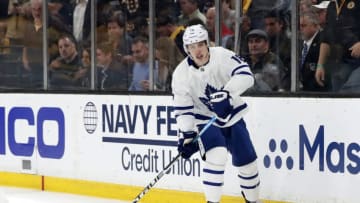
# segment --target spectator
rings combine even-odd
[[[322,86],[324,86],[325,76],[325,71],[331,72],[331,82],[333,91],[360,92],[360,25],[358,21],[360,18],[360,7],[357,2],[350,0],[344,0],[341,4],[336,1],[331,1],[328,6],[326,23],[320,47],[320,52],[316,72],[316,81]],[[323,63],[327,62],[329,54],[336,52],[337,67],[332,71],[325,67]]]
[[[73,8],[70,2],[72,0],[49,0],[48,5],[49,16],[57,21],[59,25],[63,27],[63,31],[65,31],[69,33],[71,33],[73,24]]]
[[[159,74],[158,80],[161,81],[160,83],[165,85],[163,89],[164,90],[170,90],[171,86],[172,76],[172,74],[179,62],[181,62],[184,57],[183,56],[178,50],[176,46],[172,40],[168,37],[161,37],[156,40],[156,59],[158,63],[159,72],[158,76]]]
[[[82,40],[90,39],[89,38],[91,27],[91,21],[90,23],[91,18],[90,13],[91,15],[90,9],[90,5],[89,0],[78,0],[76,3],[73,13],[73,34],[78,43],[82,42]]]
[[[131,78],[130,74],[130,70],[125,66],[121,64],[115,59],[114,55],[114,51],[110,42],[100,43],[96,50],[97,62],[98,71],[97,72],[98,76],[97,78],[98,82],[96,87],[101,90],[122,90],[124,91],[128,89],[130,82],[129,82]]]
[[[176,26],[175,21],[172,17],[168,16],[160,16],[156,21],[156,32],[157,30],[158,37],[170,37],[171,40],[176,44],[178,51],[182,53],[183,57],[182,58],[186,57],[187,55],[184,50],[183,45],[182,37],[185,29],[185,27],[181,25],[182,26]],[[182,60],[178,61],[179,62]]]
[[[233,31],[234,29],[236,17],[236,14],[234,9],[231,9],[231,0],[221,0],[222,4],[222,21],[224,22],[225,26],[229,28],[229,29]]]
[[[8,69],[14,70],[15,68],[11,62],[10,62],[12,59],[12,57],[10,57],[10,47],[9,49],[10,44],[10,40],[6,37],[6,33],[7,25],[5,22],[0,21],[0,81],[1,79],[0,84],[1,86],[5,85],[7,86],[9,85],[7,81],[5,80],[4,82],[4,79],[8,77],[8,73],[7,75]]]
[[[299,9],[300,13],[303,13],[312,12],[313,9],[314,4],[312,1],[313,0],[300,0],[299,5]]]
[[[313,9],[314,8],[316,13],[318,14],[319,24],[322,30],[325,26],[326,22],[327,8],[330,2],[331,1],[322,1],[321,3],[313,5]]]
[[[147,38],[149,37],[149,25],[148,18],[143,16],[139,16],[135,18],[134,18],[132,23],[133,29],[131,31],[133,37],[139,36],[143,36]]]
[[[172,18],[173,19],[178,19],[176,18],[180,15],[180,11],[179,6],[177,1],[171,0],[162,0],[161,3],[159,3],[155,4],[156,16],[157,17],[164,16],[168,16]]]
[[[43,50],[43,34],[42,30],[43,26],[42,15],[42,0],[31,0],[30,3],[31,12],[33,21],[25,25],[24,32],[28,35],[23,39],[24,46],[22,54],[22,59],[23,65],[25,70],[29,72],[29,80],[30,78],[29,84],[25,84],[25,87],[41,88],[43,85]],[[48,28],[49,41],[52,41],[53,39],[57,39],[59,35],[59,31],[51,27]]]
[[[300,62],[300,67],[299,71],[300,75],[300,80],[302,84],[302,90],[307,91],[325,91],[328,89],[327,86],[322,86],[318,85],[315,79],[315,75],[316,65],[319,55],[320,45],[320,27],[319,22],[317,16],[313,13],[308,12],[304,13],[300,16],[300,31],[303,42],[302,45],[302,51],[298,52],[301,53]]]
[[[204,23],[202,24],[206,24],[206,18],[204,14],[200,12],[198,2],[197,0],[179,0],[181,11],[182,14],[178,17],[178,24],[181,25],[187,25],[189,20],[193,19],[194,18],[198,18]]]
[[[165,90],[170,90],[171,86],[171,79],[172,74],[176,67],[187,55],[183,49],[183,43],[182,38],[184,30],[184,26],[176,26],[173,20],[170,16],[163,16],[165,17],[160,17],[156,20],[158,37],[156,40],[156,57],[159,63],[159,80],[164,81],[165,85]]]
[[[61,33],[72,34],[73,34],[72,25],[73,27],[73,18],[72,14],[73,9],[71,4],[68,2],[71,0],[50,0],[48,3],[48,22],[49,26],[54,27],[57,31],[58,29]]]
[[[110,17],[107,22],[107,27],[108,39],[109,43],[113,45],[113,48],[115,51],[116,56],[118,57],[121,63],[126,63],[133,60],[131,56],[131,48],[132,38],[126,33],[125,24],[125,20],[121,12],[114,12]]]
[[[50,89],[72,89],[76,88],[76,82],[75,74],[80,70],[82,65],[81,63],[81,59],[78,53],[76,41],[71,35],[62,35],[58,41],[59,54],[60,56],[56,59],[50,62]]]
[[[133,68],[132,80],[131,84],[129,88],[130,91],[146,91],[150,90],[149,76],[149,54],[148,39],[143,37],[135,37],[132,43],[132,50],[135,61]],[[158,71],[157,64],[154,71],[153,70],[154,76],[154,80],[153,80],[156,86],[155,90],[156,89],[162,89],[164,88],[164,84],[162,84],[158,83],[157,78]]]
[[[202,13],[206,13],[209,8],[215,6],[215,1],[213,0],[203,0],[205,1],[200,1],[202,5],[201,4],[202,10],[200,7],[199,5],[199,9]]]
[[[47,60],[52,61],[55,59],[59,57],[58,39],[59,36],[60,38],[60,32],[56,38],[52,37],[49,38],[48,43],[48,55],[49,59]]]
[[[247,11],[246,14],[250,17],[251,21],[251,26],[255,29],[263,29],[265,28],[264,19],[268,12],[275,11],[280,14],[284,14],[289,12],[290,6],[290,0],[251,0],[250,6]]]
[[[208,9],[206,15],[206,25],[207,29],[209,32],[209,37],[211,41],[215,41],[215,24],[216,12],[215,7],[212,7]],[[228,28],[222,20],[221,25],[221,32],[222,30],[221,36],[222,40],[220,44],[226,44],[226,39],[232,35],[234,34],[232,30],[229,27]]]
[[[240,31],[241,35],[240,42],[240,55],[243,56],[248,54],[248,48],[247,41],[246,37],[249,32],[251,29],[251,22],[250,18],[246,15],[243,15],[241,18]],[[232,50],[234,50],[234,46],[235,36],[233,35],[226,41],[225,48]]]
[[[269,38],[266,32],[262,30],[258,29],[252,29],[247,35],[247,41],[249,49],[249,54],[245,56],[245,60],[249,65],[254,75],[255,79],[255,85],[248,92],[261,92],[280,91],[282,90],[281,83],[281,77],[282,63],[278,56],[271,52],[269,48]]]
[[[96,2],[96,41],[100,43],[105,41],[108,40],[107,22],[109,17],[109,13],[113,13],[112,8],[108,3],[108,2],[104,0],[100,0]]]
[[[286,22],[284,18],[281,14],[276,11],[271,11],[264,17],[265,23],[265,29],[269,37],[270,51],[274,53],[282,59],[283,65],[284,70],[282,70],[283,74],[281,78],[282,87],[287,91],[290,90],[291,72],[291,68],[290,70],[291,64],[291,40],[287,32],[287,26]]]
[[[43,76],[43,66],[42,62],[43,58],[43,52],[42,47],[43,43],[42,39],[43,39],[42,29],[43,24],[42,23],[42,0],[31,0],[30,4],[31,8],[31,12],[33,17],[33,21],[32,24],[27,24],[24,33],[26,32],[28,34],[28,38],[24,38],[24,46],[22,55],[22,59],[23,65],[26,71],[30,72],[30,87],[35,87],[37,88],[42,86]]]
[[[7,25],[7,32],[6,36],[10,39],[10,44],[15,45],[23,45],[23,41],[25,30],[26,24],[30,23],[29,22],[29,19],[27,17],[25,13],[25,7],[26,7],[28,3],[26,1],[22,0],[8,0],[9,4],[8,5],[8,17],[6,21]]]
[[[6,37],[7,28],[7,24],[5,22],[1,22],[0,20],[0,54],[9,54],[10,52],[10,47],[9,49],[10,43],[10,39]]]
[[[74,74],[74,76],[73,80],[75,81],[75,85],[80,87],[89,88],[91,83],[91,52],[90,47],[86,46],[84,46],[83,48],[82,46],[81,66],[79,70]]]

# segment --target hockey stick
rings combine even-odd
[[[136,203],[139,202],[142,197],[158,182],[164,175],[175,162],[181,157],[181,153],[180,153],[161,171],[141,192],[140,192],[133,201],[132,203]],[[205,131],[215,122],[216,118],[215,116],[213,117],[212,117],[199,133],[193,140],[192,142],[196,142]]]

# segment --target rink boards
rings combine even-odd
[[[35,94],[2,94],[0,106],[0,172],[0,185],[10,185],[114,198],[125,200],[131,200],[177,155],[176,146],[177,141],[175,120],[170,96],[85,95]],[[358,118],[360,114],[360,100],[345,98],[340,99],[316,98],[279,98],[245,97],[251,109],[245,118],[258,154],[258,162],[261,180],[261,198],[267,202],[360,202],[358,187],[360,183],[360,140]],[[162,203],[167,202],[204,202],[201,181],[201,161],[197,154],[189,160],[178,160],[170,170],[144,198],[144,202]],[[226,169],[223,203],[238,202],[242,199],[236,177],[236,170],[229,165]]]

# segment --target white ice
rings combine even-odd
[[[99,198],[87,196],[77,195],[64,193],[52,192],[36,190],[28,189],[13,187],[0,187],[0,203],[129,203],[125,201],[116,200],[112,199]]]

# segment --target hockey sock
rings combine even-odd
[[[238,175],[239,180],[242,191],[245,198],[248,202],[256,202],[259,198],[259,189],[260,181],[258,173],[256,161],[253,162],[248,164],[244,166],[238,167],[239,174]]]
[[[226,148],[222,147],[216,147],[206,152],[206,161],[204,165],[203,172],[203,176],[202,174],[203,180],[204,191],[206,198],[207,202],[213,202],[215,203],[220,201],[221,196],[222,192],[222,188],[224,181],[224,174],[225,166],[227,159],[227,152]]]

